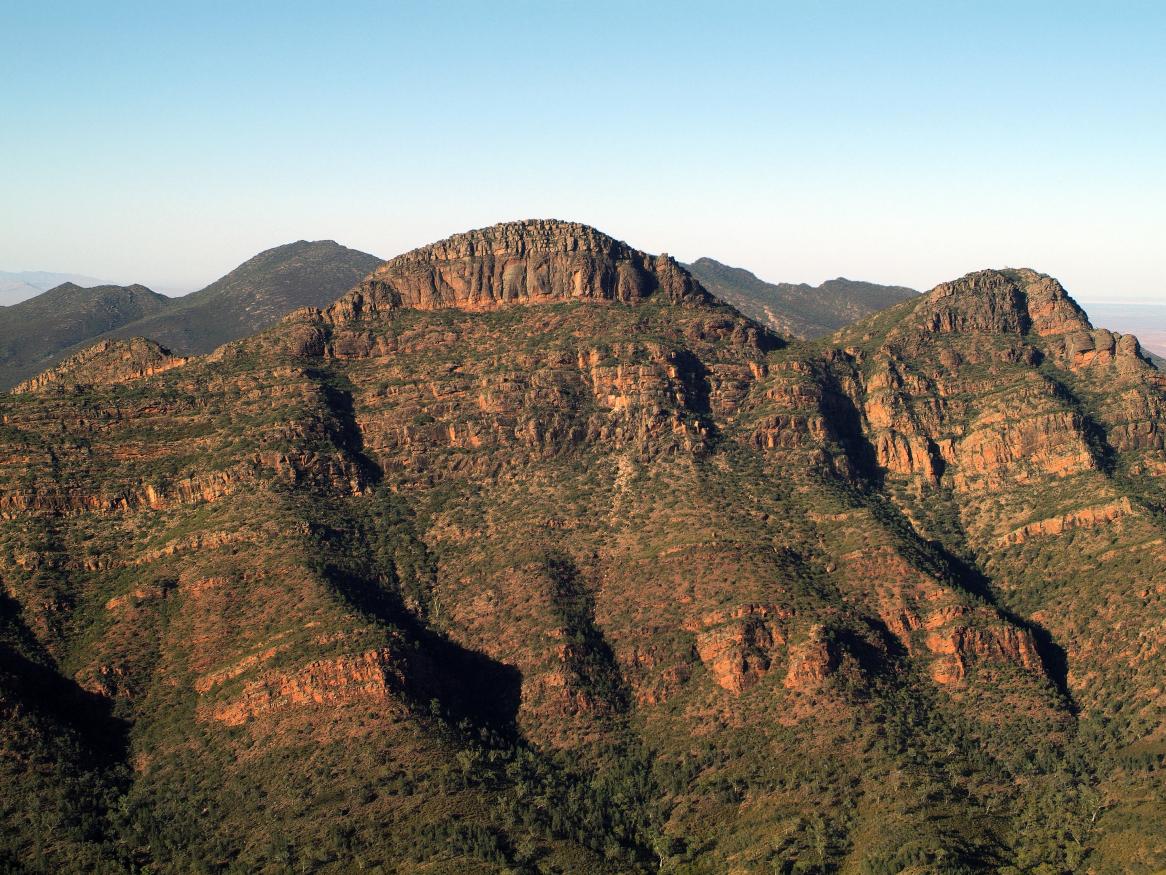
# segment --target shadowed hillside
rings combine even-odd
[[[376,257],[344,247],[332,241],[301,241],[263,251],[207,287],[175,301],[171,309],[108,333],[109,338],[148,337],[180,354],[206,353],[225,343],[269,326],[297,307],[326,305],[351,288],[382,262]]]

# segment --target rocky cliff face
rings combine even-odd
[[[498,225],[462,234],[400,256],[378,268],[365,282],[326,311],[331,322],[350,321],[402,306],[420,309],[458,308],[484,311],[509,304],[578,299],[606,300],[633,303],[654,295],[672,303],[706,301],[707,293],[669,256],[651,257],[586,226],[575,223],[536,220]]]
[[[646,255],[580,225],[534,221],[463,234],[392,261],[330,309],[303,309],[269,331],[183,363],[111,348],[94,355],[113,375],[76,391],[65,376],[0,400],[0,643],[19,669],[0,676],[0,704],[25,728],[0,736],[13,798],[48,801],[63,823],[47,848],[27,819],[7,818],[4,853],[30,866],[182,869],[193,856],[245,869],[392,865],[406,871],[759,871],[825,864],[854,872],[1015,864],[1068,868],[1066,828],[1098,872],[1159,858],[1163,657],[1163,380],[1128,340],[1092,328],[1056,282],[1026,270],[973,274],[840,333],[831,346],[788,344],[710,296],[671,259]],[[29,678],[53,677],[51,709]],[[72,700],[94,703],[81,719],[64,719]],[[68,806],[52,795],[61,780],[75,782]]]

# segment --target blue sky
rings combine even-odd
[[[582,220],[648,250],[690,259],[705,255],[750,268],[766,279],[815,282],[838,275],[926,287],[980,267],[1026,265],[1055,274],[1082,300],[1166,298],[1166,2],[630,3],[493,2],[489,3],[65,3],[0,1],[0,268],[72,271],[167,289],[199,287],[263,248],[301,238],[328,238],[387,257],[457,231],[509,219],[542,216]]]

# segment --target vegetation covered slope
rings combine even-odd
[[[816,287],[807,284],[771,283],[761,280],[748,270],[729,266],[707,257],[685,266],[706,288],[748,316],[782,334],[803,339],[815,339],[829,334],[842,327],[918,294],[915,290],[899,286],[887,286],[842,278],[829,280]]]
[[[6,389],[78,353],[98,340],[124,340],[143,335],[180,355],[208,353],[219,346],[272,325],[289,312],[304,305],[326,305],[345,292],[380,264],[380,259],[327,241],[301,241],[262,252],[204,289],[179,299],[169,299],[140,286],[85,289],[69,284],[5,310],[0,315],[0,389]]]
[[[0,389],[6,389],[48,367],[60,351],[78,344],[87,344],[95,337],[167,309],[171,300],[140,285],[123,287],[110,285],[84,288],[72,283],[65,283],[33,298],[0,310]]]
[[[985,272],[938,288],[825,343],[792,346],[714,298],[671,259],[645,255],[582,225],[530,221],[471,232],[394,259],[329,309],[304,308],[271,330],[143,378],[109,384],[53,381],[0,400],[0,569],[4,646],[21,657],[0,681],[0,706],[23,721],[1,736],[6,808],[0,858],[33,871],[626,872],[1153,872],[1163,867],[1163,593],[1163,381],[1131,340],[1092,329],[1055,281],[1029,272]]]

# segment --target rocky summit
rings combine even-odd
[[[472,231],[390,260],[333,305],[300,309],[266,331],[185,360],[143,340],[106,344],[0,398],[0,865],[15,871],[290,872],[1154,872],[1166,867],[1166,381],[1133,339],[1094,327],[1056,280],[1029,270],[984,271],[941,285],[810,344],[788,341],[715,298],[671,257],[647,255],[581,224],[533,220]]]
[[[399,306],[428,310],[447,308],[487,310],[513,303],[530,303],[572,299],[592,299],[635,303],[654,295],[675,303],[687,300],[707,300],[708,294],[668,255],[651,257],[582,224],[543,220],[504,224],[470,232],[409,252],[384,264],[356,289],[328,310],[333,321],[353,320]]]

